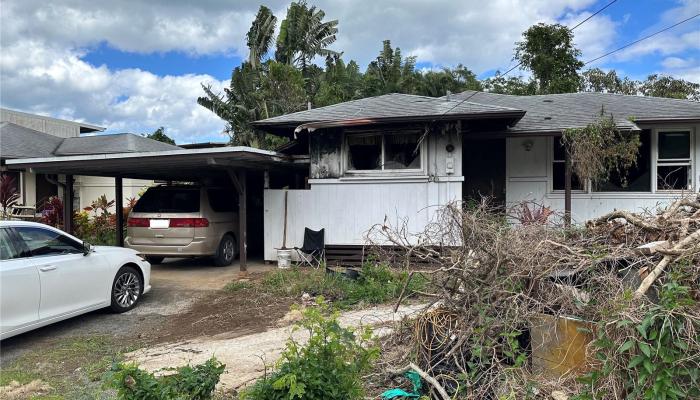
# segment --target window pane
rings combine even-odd
[[[658,152],[660,160],[667,159],[690,159],[690,133],[686,131],[687,132],[659,132],[658,141],[659,148]]]
[[[9,233],[6,229],[0,229],[0,260],[8,260],[22,257],[21,256],[21,252],[17,250],[11,240]]]
[[[133,209],[134,212],[155,213],[188,213],[199,212],[199,188],[157,188],[150,188],[138,201]]]
[[[553,163],[553,190],[565,190],[565,163],[561,162]],[[572,190],[585,190],[581,182],[575,173],[574,174],[572,170]]]
[[[553,160],[558,161],[564,161],[565,159],[565,155],[566,151],[561,139],[562,138],[554,138],[553,143]]]
[[[690,166],[658,166],[657,171],[657,190],[684,190],[689,188],[689,184],[688,184],[690,172]]]
[[[385,136],[385,162],[384,169],[418,169],[421,167],[420,162],[420,149],[418,145],[419,136],[416,134],[394,134]]]
[[[15,229],[30,251],[33,256],[41,256],[56,255],[78,253],[82,253],[82,243],[77,242],[59,233],[47,229],[28,227],[17,227]]]
[[[600,192],[651,192],[651,136],[650,131],[643,131],[640,135],[641,144],[638,155],[636,164],[620,174],[615,171],[611,172],[609,179],[605,182],[599,182],[593,186],[593,191]]]
[[[377,135],[370,136],[348,136],[348,158],[349,168],[352,170],[377,170],[381,169],[381,136]]]

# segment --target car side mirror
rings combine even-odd
[[[89,243],[85,241],[84,240],[82,244],[83,246],[83,252],[84,256],[87,256],[92,250],[92,245]]]

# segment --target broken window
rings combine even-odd
[[[591,189],[596,192],[651,192],[651,133],[648,129],[640,133],[640,143],[636,164],[621,172],[615,170],[610,172],[608,179],[606,181],[595,183]]]
[[[553,163],[552,167],[553,177],[553,190],[557,191],[560,190],[565,190],[565,162],[566,150],[560,138],[554,138],[553,143]],[[582,191],[585,190],[584,185],[572,169],[571,180],[572,190]]]
[[[691,176],[691,136],[689,131],[667,131],[658,133],[657,170],[657,190],[684,190],[692,188]]]
[[[397,133],[393,134],[351,135],[347,136],[347,151],[348,169],[357,171],[421,169],[421,158],[418,134],[407,134]]]

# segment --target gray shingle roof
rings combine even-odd
[[[319,108],[278,116],[254,122],[258,126],[289,125],[289,126],[312,122],[327,121],[337,121],[361,119],[389,120],[391,119],[448,116],[455,116],[477,114],[490,115],[510,115],[522,113],[520,109],[495,105],[478,104],[474,102],[460,102],[456,100],[404,94],[393,93],[384,95],[355,100]]]
[[[180,147],[161,142],[130,133],[63,138],[51,135],[4,121],[0,126],[0,158],[5,159],[30,158],[45,158],[58,156],[103,154],[137,152],[146,152],[176,150],[180,150]]]
[[[700,119],[700,102],[688,100],[635,96],[588,92],[580,93],[527,96],[519,96],[469,91],[450,96],[450,98],[461,100],[468,98],[470,102],[499,106],[518,108],[526,111],[525,116],[510,129],[515,132],[536,131],[558,131],[568,128],[585,126],[598,119],[602,107],[607,115],[612,114],[617,125],[622,128],[635,129],[636,125],[628,120],[661,119]]]
[[[8,159],[38,157],[51,157],[63,140],[63,138],[51,135],[11,123],[3,121],[0,125],[0,157],[3,159]]]
[[[179,147],[130,133],[124,133],[120,134],[101,135],[65,138],[53,154],[59,156],[97,154],[126,153],[129,152],[148,152],[157,151],[180,150]]]

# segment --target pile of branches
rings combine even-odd
[[[367,237],[376,258],[396,262],[396,248],[403,248],[404,266],[417,259],[429,261],[430,269],[411,270],[410,275],[423,274],[430,279],[429,291],[422,294],[435,300],[415,323],[413,338],[417,356],[412,365],[430,379],[432,396],[439,399],[551,398],[551,392],[563,389],[571,395],[582,391],[611,390],[623,397],[630,392],[630,377],[623,374],[623,363],[614,345],[606,357],[619,359],[617,363],[606,364],[607,377],[584,385],[572,375],[555,380],[532,372],[528,334],[533,322],[543,315],[564,316],[610,325],[623,320],[630,322],[607,333],[606,341],[626,346],[630,336],[627,329],[641,323],[659,296],[645,296],[650,287],[660,287],[669,281],[663,271],[674,272],[674,285],[685,288],[691,302],[673,311],[682,314],[687,327],[673,332],[692,355],[683,361],[692,365],[700,365],[700,343],[695,329],[700,326],[700,294],[697,289],[700,276],[700,203],[698,198],[685,198],[660,211],[639,213],[617,211],[587,223],[585,227],[567,229],[556,223],[515,224],[486,203],[467,209],[458,204],[447,205],[421,234],[409,235],[405,226],[395,227],[384,224],[373,227]],[[590,353],[607,351],[592,342]],[[604,368],[599,362],[592,361],[589,369]],[[637,348],[628,348],[631,357]]]

